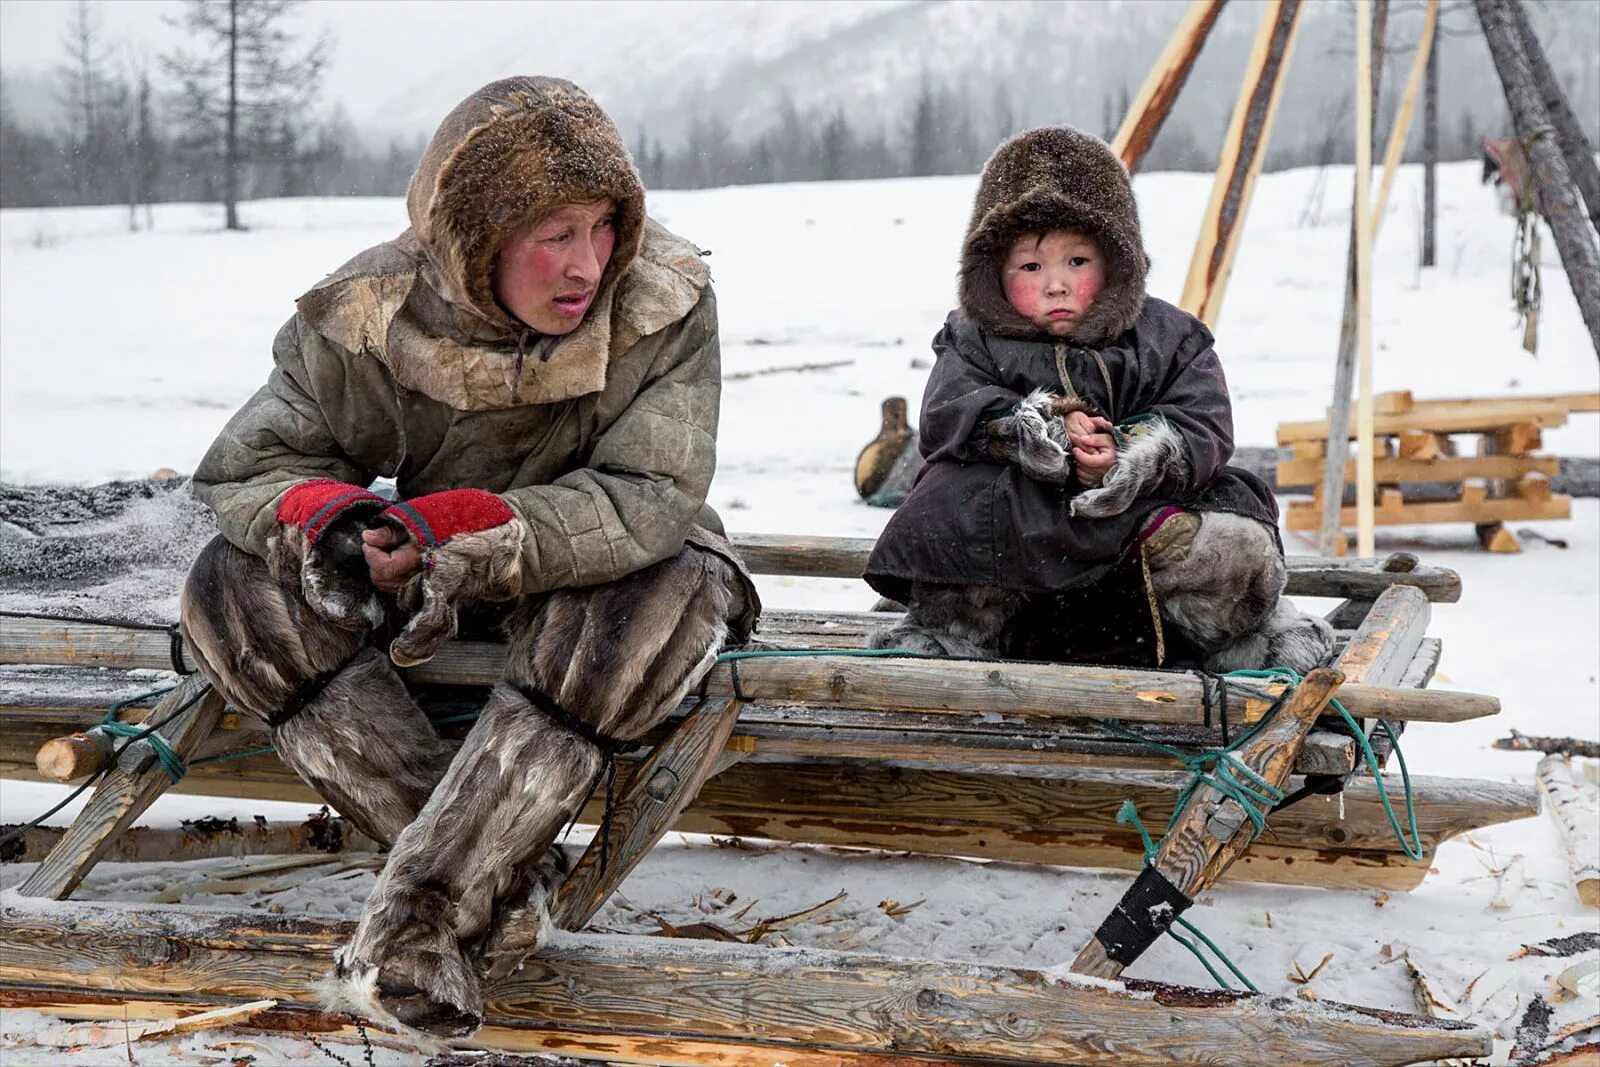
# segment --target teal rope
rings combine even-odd
[[[1388,737],[1401,772],[1408,826],[1403,829],[1388,797],[1386,785],[1375,754],[1360,725],[1336,697],[1330,700],[1330,705],[1349,727],[1361,749],[1365,762],[1374,780],[1378,795],[1395,836],[1405,854],[1414,861],[1423,859],[1425,854],[1421,841],[1416,817],[1414,795],[1407,765],[1397,735],[1387,720],[1379,719],[1378,724]],[[1231,672],[1227,677],[1250,677],[1289,681],[1291,685],[1298,685],[1302,677],[1291,668],[1269,668],[1264,670]]]
[[[186,775],[187,768],[182,760],[158,733],[146,733],[143,727],[118,721],[121,713],[128,706],[150,698],[162,696],[173,691],[177,686],[170,686],[149,691],[114,703],[103,718],[98,728],[104,733],[115,737],[130,738],[140,737],[149,743],[163,769],[175,785]]]

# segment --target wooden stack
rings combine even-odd
[[[1375,473],[1378,491],[1374,521],[1378,526],[1472,522],[1484,547],[1496,552],[1518,552],[1521,548],[1505,524],[1516,521],[1570,518],[1570,498],[1552,492],[1551,481],[1558,469],[1558,458],[1540,454],[1543,430],[1563,425],[1572,412],[1600,412],[1600,392],[1540,397],[1415,400],[1409,390],[1381,394],[1375,398]],[[1291,447],[1293,455],[1277,464],[1278,488],[1315,486],[1313,499],[1291,501],[1285,524],[1291,532],[1316,534],[1323,504],[1321,484],[1328,446],[1328,421],[1281,423],[1277,435],[1278,445]],[[1340,526],[1353,527],[1357,522],[1355,505],[1341,508]],[[1353,449],[1346,468],[1347,485],[1357,480]],[[1440,483],[1460,487],[1442,498],[1435,487]],[[1460,446],[1475,436],[1475,455]],[[1347,544],[1341,535],[1338,550],[1342,555]]]
[[[1114,1042],[1120,1064],[1393,1065],[1489,1053],[1489,1031],[1461,1022],[1136,981],[1093,984],[1033,970],[871,954],[578,933],[667,828],[791,841],[1145,871],[1138,830],[1115,822],[1122,801],[1133,799],[1148,824],[1166,826],[1188,778],[1171,751],[1208,752],[1282,706],[1234,755],[1285,793],[1310,776],[1357,772],[1356,747],[1328,706],[1334,694],[1357,720],[1456,722],[1496,713],[1491,696],[1427,689],[1441,646],[1426,635],[1431,604],[1460,598],[1456,574],[1401,555],[1386,560],[1290,559],[1291,594],[1344,598],[1329,617],[1339,639],[1332,667],[1312,672],[1292,694],[1267,679],[1229,678],[1225,703],[1214,681],[1189,672],[1033,662],[850,658],[888,613],[767,610],[750,650],[811,650],[815,657],[748,658],[713,668],[704,689],[648,738],[654,751],[623,766],[606,835],[588,847],[557,894],[550,921],[569,932],[487,993],[489,1023],[476,1040],[505,1050],[555,1052],[628,1063],[689,1065],[999,1063],[1021,1065],[1101,1062]],[[29,831],[2,858],[38,864],[0,903],[0,1006],[90,1019],[172,1014],[245,998],[279,1002],[252,1027],[335,1034],[349,1020],[317,1011],[317,985],[352,923],[162,903],[65,902],[99,859],[271,852],[330,852],[361,846],[320,817],[301,825],[197,826],[178,837],[129,829],[172,781],[150,752],[132,746],[111,762],[71,827]],[[1373,778],[1355,773],[1340,797],[1315,795],[1271,815],[1272,833],[1257,839],[1242,809],[1207,785],[1194,792],[1149,867],[1192,901],[1223,875],[1255,881],[1406,890],[1421,881],[1441,840],[1476,828],[1537,813],[1537,793],[1524,785],[1413,777],[1421,859],[1398,850]],[[105,757],[72,732],[93,729],[110,701],[173,661],[166,633],[103,623],[10,616],[0,628],[0,777],[80,777]],[[161,721],[160,736],[191,769],[176,788],[211,795],[317,800],[269,751],[259,723],[229,710],[196,674],[122,711],[123,721]],[[871,540],[735,534],[734,545],[755,573],[860,579]],[[458,715],[461,687],[488,688],[500,675],[507,649],[499,643],[455,641],[407,675],[425,706]],[[1070,967],[1076,974],[1115,979],[1131,959],[1116,937],[1114,953],[1097,932]],[[597,822],[603,801],[594,798],[583,817]],[[1130,742],[1129,729],[1169,748]],[[452,743],[468,727],[443,727]]]

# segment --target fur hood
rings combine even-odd
[[[1094,236],[1107,258],[1106,284],[1070,339],[1093,347],[1114,340],[1134,325],[1143,306],[1149,261],[1143,246],[1137,208],[1126,169],[1103,141],[1069,127],[1046,127],[1023,133],[1000,145],[984,168],[963,245],[959,281],[959,304],[970,319],[1001,336],[1036,340],[1044,333],[1012,308],[1004,294],[1000,268],[1014,240],[1022,234],[1068,229]]]
[[[572,399],[604,389],[610,361],[640,339],[681,320],[696,305],[710,275],[696,248],[645,217],[643,188],[616,127],[602,109],[576,85],[556,78],[518,77],[494,82],[468,97],[445,118],[429,145],[408,188],[407,206],[411,227],[397,239],[361,253],[296,301],[301,316],[316,332],[352,352],[371,354],[386,365],[399,383],[462,410],[493,410]],[[615,248],[584,321],[568,335],[537,336],[496,302],[491,290],[495,257],[512,230],[560,203],[609,197],[616,203]]]

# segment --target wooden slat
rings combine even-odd
[[[1336,663],[1335,667],[1351,681],[1383,685],[1397,684],[1411,664],[1424,638],[1431,613],[1429,602],[1416,590],[1396,586],[1377,599]]]
[[[1564,425],[1570,407],[1557,402],[1499,400],[1477,403],[1433,404],[1418,402],[1410,412],[1392,415],[1375,415],[1374,433],[1381,436],[1397,435],[1407,431],[1423,431],[1437,433],[1486,432],[1522,424],[1546,428]],[[1302,440],[1326,440],[1330,429],[1327,420],[1284,422],[1277,428],[1277,444],[1283,445]]]
[[[1491,1037],[1484,1028],[1350,1006],[1304,1005],[1289,999],[1235,995],[1142,983],[1120,989],[1079,983],[1035,971],[818,950],[775,950],[751,946],[598,935],[565,935],[485,994],[488,1023],[494,1027],[573,1030],[768,1043],[779,1060],[785,1048],[828,1049],[1012,1063],[1100,1064],[1111,1047],[1122,1065],[1228,1062],[1241,1066],[1402,1064],[1446,1056],[1487,1054]],[[36,909],[14,899],[0,903],[0,982],[15,986],[78,986],[145,996],[269,998],[293,1004],[313,1004],[333,951],[353,933],[353,923],[171,908],[55,904]]]
[[[743,706],[737,699],[711,701],[687,715],[633,772],[629,785],[608,815],[608,832],[597,836],[561,887],[551,911],[552,921],[566,929],[582,928],[700,792],[723,750]]]
[[[1375,511],[1375,521],[1378,526],[1469,522],[1477,524],[1511,521],[1557,520],[1571,518],[1571,499],[1564,495],[1555,495],[1547,500],[1507,498],[1437,502],[1408,502],[1395,506],[1378,507]],[[1289,503],[1285,526],[1292,532],[1302,532],[1316,529],[1318,521],[1317,505],[1311,501],[1294,500]],[[1356,520],[1356,508],[1349,506],[1341,508],[1340,525],[1352,525]]]
[[[1110,145],[1130,174],[1137,171],[1188,78],[1195,62],[1224,5],[1225,0],[1194,0],[1153,66]]]
[[[1196,790],[1168,828],[1150,865],[1190,902],[1207,890],[1254,841],[1257,832],[1238,803],[1211,785],[1205,783]],[[1232,752],[1235,758],[1275,790],[1285,785],[1300,744],[1344,678],[1338,671],[1321,669],[1309,673],[1268,723]],[[1116,978],[1134,960],[1110,958],[1107,945],[1098,936],[1092,937],[1071,965],[1074,972],[1100,978]]]
[[[1442,456],[1434,460],[1380,457],[1375,460],[1375,478],[1381,484],[1444,482],[1458,482],[1468,478],[1518,478],[1528,474],[1543,474],[1554,478],[1559,472],[1559,458],[1552,456],[1480,456],[1469,457]],[[1278,461],[1276,472],[1278,490],[1314,485],[1320,480],[1323,464],[1320,460],[1291,459]],[[1355,465],[1353,458],[1346,464],[1346,480],[1353,480]]]
[[[129,826],[173,783],[152,753],[141,767],[136,755],[140,748],[129,748],[97,786],[69,832],[18,889],[21,896],[63,898],[71,893],[110,845],[113,839]],[[223,710],[223,700],[200,675],[190,675],[159,702],[152,714],[158,718],[186,706],[159,733],[179,759],[186,759],[213,729]]]
[[[1435,602],[1456,602],[1460,596],[1460,577],[1454,572],[1442,567],[1420,566],[1408,575],[1386,575],[1371,560],[1333,560],[1320,557],[1291,555],[1286,558],[1288,596],[1338,597],[1361,596],[1374,598],[1391,584],[1413,585],[1424,589]],[[874,541],[868,538],[805,537],[792,535],[733,534],[731,540],[752,573],[858,579],[863,573]],[[5,662],[4,644],[0,642],[0,662]]]
[[[734,693],[730,663],[721,663],[708,675],[707,694],[771,704],[799,704],[913,712],[967,719],[984,714],[1002,714],[1040,722],[1089,717],[1156,723],[1194,724],[1204,721],[1201,680],[1188,673],[1056,664],[815,656],[799,658],[748,659],[740,662],[740,693]],[[62,663],[133,668],[150,666],[166,655],[163,636],[93,624],[14,619],[0,638],[0,661],[15,663]],[[1417,721],[1455,721],[1495,714],[1500,704],[1493,697],[1459,692],[1402,691],[1353,685],[1340,694],[1351,711]],[[507,649],[497,643],[457,641],[446,644],[432,660],[405,672],[415,682],[446,685],[490,685],[500,677]],[[1236,692],[1251,694],[1240,702],[1240,720],[1249,722],[1263,713],[1283,690],[1280,684],[1235,678],[1230,684]],[[1403,580],[1408,574],[1382,576]]]

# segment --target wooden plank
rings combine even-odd
[[[1241,805],[1208,783],[1199,786],[1168,828],[1149,866],[1189,902],[1205,891],[1253,841],[1257,833]],[[1285,786],[1299,746],[1344,678],[1337,670],[1318,669],[1307,675],[1271,720],[1233,753],[1236,759],[1272,788]],[[1076,957],[1071,967],[1074,972],[1100,978],[1117,978],[1144,950],[1101,940],[1106,937],[1104,926]],[[1130,905],[1148,907],[1147,901],[1136,905],[1127,897],[1123,900]]]
[[[1389,590],[1379,597],[1334,665],[1350,682],[1389,685],[1397,684],[1410,666],[1425,636],[1431,610],[1427,599],[1415,590],[1398,587]]]
[[[1135,173],[1154,140],[1189,76],[1195,62],[1224,5],[1225,0],[1193,0],[1182,19],[1154,64],[1111,143],[1111,147],[1130,174]]]
[[[1396,507],[1376,509],[1376,522],[1378,526],[1468,522],[1473,523],[1570,519],[1571,501],[1569,496],[1556,495],[1547,500],[1526,500],[1514,497],[1485,499],[1478,501],[1408,502]],[[1298,532],[1316,528],[1317,513],[1311,501],[1295,500],[1290,502],[1286,520],[1287,530]],[[1355,508],[1347,506],[1341,509],[1340,523],[1347,525],[1355,522]]]
[[[1371,0],[1356,0],[1356,126],[1354,214],[1355,244],[1355,320],[1357,364],[1356,408],[1357,476],[1356,486],[1357,556],[1371,558],[1375,553],[1374,489],[1374,414],[1372,396],[1371,295],[1373,224],[1369,194],[1373,117],[1373,57]],[[1342,494],[1331,494],[1324,503],[1329,512],[1341,502]]]
[[[136,743],[128,748],[98,785],[68,833],[17,890],[21,895],[62,899],[71,893],[110,845],[112,840],[131,825],[173,782],[151,753],[142,753],[149,745]],[[224,701],[201,675],[190,675],[160,701],[152,714],[158,718],[173,712],[177,715],[158,732],[179,759],[186,759],[211,732],[221,714]]]
[[[1522,551],[1520,544],[1514,535],[1506,527],[1503,522],[1497,522],[1476,524],[1475,533],[1482,546],[1491,553],[1504,554],[1516,554]]]
[[[1486,401],[1479,404],[1429,406],[1419,401],[1409,413],[1374,416],[1374,433],[1381,436],[1397,435],[1407,431],[1423,431],[1441,434],[1490,432],[1523,424],[1541,428],[1551,428],[1565,424],[1569,410],[1565,405],[1551,402],[1542,404],[1517,401]],[[1277,444],[1284,445],[1300,440],[1326,440],[1330,431],[1326,420],[1283,422],[1277,429]],[[1353,427],[1349,437],[1356,436]]]
[[[551,912],[552,921],[564,929],[582,928],[700,792],[721,754],[744,705],[733,698],[709,701],[686,716],[634,771],[630,783],[609,815],[608,832],[593,841],[559,891]],[[526,947],[532,949],[534,938],[525,937]]]
[[[1433,42],[1438,12],[1438,0],[1428,0],[1425,18],[1409,75],[1387,142],[1380,185],[1373,211],[1372,241],[1376,242],[1378,229],[1385,215],[1390,189],[1404,149],[1417,97],[1422,84]],[[1382,394],[1379,398],[1379,414],[1396,413],[1384,410],[1383,400],[1387,397],[1403,398],[1404,407],[1399,410],[1409,410],[1414,404],[1409,390],[1396,394]]]
[[[1431,601],[1454,602],[1460,597],[1460,577],[1446,568],[1423,565],[1407,576],[1386,576],[1369,560],[1331,560],[1315,556],[1291,555],[1286,558],[1287,596],[1376,596],[1391,584],[1415,585],[1428,590]],[[752,573],[842,578],[859,578],[863,573],[874,541],[868,538],[841,538],[754,534],[733,534],[731,540]],[[7,646],[0,634],[0,662],[7,662]]]
[[[325,810],[302,821],[240,821],[236,818],[191,820],[179,827],[133,826],[117,836],[100,859],[104,862],[164,862],[317,852],[329,855],[378,850],[382,847],[339,817],[328,815]],[[1,858],[0,862],[35,862],[44,856],[68,831],[54,827],[32,827],[25,831],[14,848]]]
[[[1336,630],[1358,628],[1371,610],[1375,598],[1352,598],[1343,601],[1325,615],[1325,620]],[[1415,569],[1419,563],[1418,557],[1411,553],[1394,551],[1378,564],[1384,571],[1392,573],[1405,573]]]
[[[739,665],[741,694],[752,703],[793,704],[914,712],[966,720],[989,713],[1042,722],[1090,717],[1154,723],[1199,724],[1204,718],[1200,679],[1189,673],[1026,662],[863,658],[823,655],[799,658],[745,659]],[[140,632],[93,624],[14,619],[0,638],[0,659],[22,663],[93,662],[100,666],[145,667],[151,662],[138,646]],[[1402,691],[1368,686],[1348,686],[1340,697],[1349,708],[1394,719],[1429,721],[1458,721],[1497,713],[1499,704],[1493,697],[1459,692]],[[414,682],[443,685],[491,685],[500,677],[506,652],[504,644],[455,640],[445,645],[430,662],[405,671]],[[1241,695],[1240,719],[1247,722],[1262,714],[1283,690],[1281,684],[1236,678],[1229,683]],[[1374,562],[1364,573],[1348,572],[1349,582],[1327,582],[1329,590],[1357,592],[1404,581],[1415,574],[1384,574]],[[729,663],[723,662],[708,674],[707,695],[735,696]],[[66,652],[51,643],[66,635]]]
[[[1514,479],[1533,474],[1555,477],[1559,472],[1559,458],[1552,456],[1440,456],[1434,459],[1406,458],[1402,439],[1402,457],[1377,457],[1374,467],[1377,483],[1384,484],[1443,482],[1458,482],[1468,478]],[[1278,462],[1276,470],[1276,481],[1280,492],[1287,488],[1317,485],[1323,468],[1320,460],[1289,459]],[[1355,466],[1353,458],[1346,465],[1346,480],[1353,479]],[[1435,441],[1435,435],[1420,435]]]
[[[1351,1006],[1303,1005],[1290,999],[1226,994],[1147,983],[1087,984],[1033,970],[807,949],[799,950],[638,937],[566,934],[485,994],[488,1023],[494,1027],[570,1029],[770,1044],[778,1060],[785,1048],[826,1049],[1012,1063],[1099,1064],[1110,1047],[1123,1065],[1218,1062],[1246,1065],[1405,1064],[1442,1056],[1487,1054],[1491,1035],[1482,1028]],[[143,996],[269,998],[292,1004],[313,1004],[333,951],[351,936],[354,924],[294,917],[101,904],[48,904],[10,899],[0,903],[0,981],[11,985],[84,987]]]
[[[1205,212],[1179,306],[1203,321],[1214,325],[1219,315],[1256,180],[1264,158],[1299,23],[1301,0],[1269,0],[1265,7],[1219,158],[1211,197]]]

